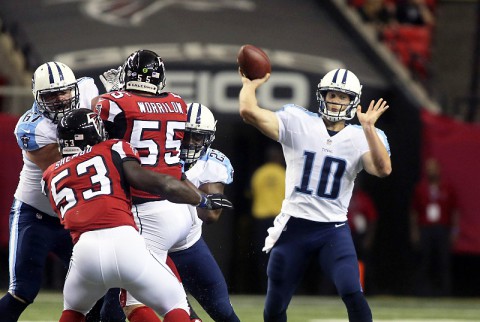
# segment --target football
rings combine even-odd
[[[268,73],[271,73],[271,64],[269,58],[265,52],[259,48],[255,46],[248,44],[242,46],[239,51],[237,57],[237,62],[243,75],[244,75],[250,80],[262,78]]]

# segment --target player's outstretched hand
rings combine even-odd
[[[386,101],[381,98],[376,102],[372,100],[366,112],[364,114],[360,105],[358,105],[357,110],[357,116],[359,121],[362,126],[373,126],[381,115],[389,108]]]
[[[231,201],[229,201],[225,195],[221,194],[210,194],[208,195],[202,195],[202,200],[198,206],[196,207],[201,208],[209,210],[224,209],[233,209],[233,205]]]
[[[121,82],[119,78],[122,66],[120,66],[116,69],[110,69],[99,76],[100,79],[105,88],[106,92],[116,91],[120,90],[122,86]]]

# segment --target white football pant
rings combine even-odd
[[[86,314],[101,297],[106,293],[108,289],[117,287],[125,289],[141,302],[150,307],[163,316],[173,309],[180,308],[189,311],[186,294],[181,284],[172,272],[166,265],[164,260],[159,259],[154,253],[148,250],[142,236],[132,226],[123,226],[119,227],[97,230],[83,233],[74,247],[69,270],[64,287],[64,310],[73,310]]]

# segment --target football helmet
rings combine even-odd
[[[63,156],[75,154],[80,152],[87,148],[104,141],[108,138],[104,128],[104,125],[98,114],[89,109],[83,108],[67,111],[57,126],[57,139],[60,147],[60,151]]]
[[[187,115],[187,119],[184,138],[181,145],[180,154],[180,159],[185,162],[187,169],[195,163],[199,158],[205,154],[207,150],[215,139],[216,124],[217,122],[209,108],[198,103],[192,103],[188,105]]]
[[[76,78],[72,70],[64,64],[59,62],[48,62],[38,67],[34,73],[32,79],[32,91],[36,104],[37,111],[56,123],[62,118],[63,114],[70,110],[77,108],[79,101],[79,91]]]
[[[165,86],[165,81],[166,81],[164,64],[160,56],[158,56],[155,52],[148,50],[138,50],[130,55],[125,62],[120,75],[119,76],[120,83],[124,83],[124,90],[132,90],[141,91],[153,94],[158,94]]]
[[[319,113],[325,118],[333,122],[337,122],[341,120],[350,120],[355,116],[356,108],[360,101],[362,85],[360,83],[356,75],[351,71],[344,69],[336,69],[329,72],[323,77],[318,85],[316,93],[319,104]],[[349,104],[338,112],[333,112],[328,110],[327,105],[328,102],[325,101],[326,95],[328,91],[338,91],[349,95],[351,100]]]

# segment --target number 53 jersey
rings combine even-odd
[[[308,111],[302,107],[291,104],[287,104],[276,113],[279,123],[279,141],[282,145],[287,166],[286,175],[286,195],[282,207],[282,212],[291,216],[319,222],[342,222],[347,220],[347,212],[356,176],[363,169],[362,155],[370,150],[361,125],[348,125],[333,136],[330,135],[320,115]],[[390,154],[390,150],[387,139],[383,131],[377,129],[377,133]]]
[[[65,228],[69,229],[74,243],[78,240],[82,233],[93,230],[117,227],[122,225],[136,227],[131,210],[130,187],[126,182],[122,162],[134,160],[140,162],[137,152],[130,144],[122,140],[108,140],[86,149],[78,154],[66,157],[51,165],[43,174],[42,186],[44,194],[48,196],[53,209],[57,214]]]

